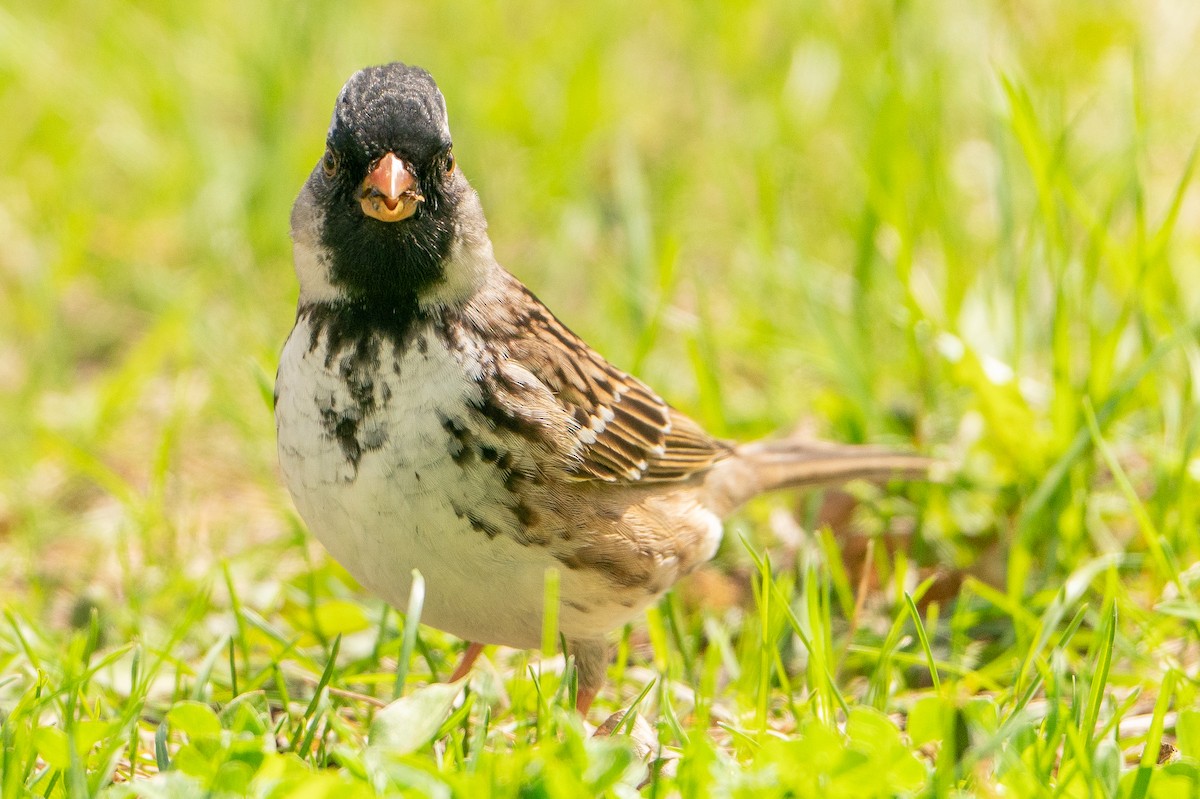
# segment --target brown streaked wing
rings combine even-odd
[[[705,470],[732,451],[728,445],[709,436],[700,426],[664,402],[646,384],[614,367],[562,324],[523,286],[522,324],[513,327],[507,355],[530,371],[551,391],[579,428],[573,432],[579,446],[567,454],[566,473],[579,479],[612,482],[680,480]]]

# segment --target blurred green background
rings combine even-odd
[[[35,2],[8,0],[0,11],[0,604],[52,639],[99,608],[109,641],[165,638],[196,592],[213,586],[220,611],[226,576],[268,617],[288,601],[284,584],[327,566],[299,526],[276,476],[270,385],[296,302],[286,221],[292,200],[321,151],[332,103],[347,76],[363,65],[399,59],[429,68],[446,96],[460,166],[482,196],[498,257],[580,335],[722,436],[750,437],[801,423],[822,436],[916,447],[953,463],[949,480],[918,498],[920,560],[970,566],[981,540],[1014,552],[994,581],[1019,605],[1098,553],[1148,551],[1147,567],[1131,576],[1151,605],[1197,555],[1195,499],[1200,241],[1200,198],[1188,190],[1200,121],[1200,5],[1184,0],[1149,3],[992,1],[556,3]]]

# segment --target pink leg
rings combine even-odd
[[[593,701],[604,684],[606,679],[609,655],[607,643],[602,639],[568,640],[568,650],[574,655],[577,675],[576,709],[582,715],[586,715]]]
[[[453,673],[449,679],[449,682],[456,682],[466,676],[470,671],[474,663],[484,648],[484,644],[471,642],[468,646]]]
[[[589,709],[599,690],[599,686],[586,688],[581,686],[577,689],[576,704],[577,712],[582,716],[586,716]]]

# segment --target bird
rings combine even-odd
[[[542,645],[546,575],[558,573],[557,637],[575,660],[577,710],[585,715],[605,680],[609,657],[608,634],[632,621],[682,577],[714,556],[722,537],[722,520],[752,497],[774,489],[866,479],[924,476],[931,462],[923,456],[867,446],[834,444],[792,436],[741,444],[716,438],[664,400],[647,384],[610,363],[567,327],[495,257],[481,203],[455,158],[444,96],[426,70],[397,62],[362,69],[351,76],[337,96],[323,154],[303,184],[290,215],[293,260],[300,291],[294,325],[281,352],[275,387],[277,445],[282,477],[306,526],[364,588],[402,608],[418,571],[426,586],[420,621],[467,642],[452,681],[466,676],[485,644],[534,649]]]

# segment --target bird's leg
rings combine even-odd
[[[585,718],[592,703],[599,690],[599,685],[586,690],[582,687],[578,688],[577,695],[576,708],[578,713]]]
[[[602,639],[568,640],[568,652],[574,656],[577,679],[576,709],[582,715],[586,715],[593,701],[606,680],[609,655],[608,643]]]
[[[457,666],[449,679],[449,682],[455,682],[467,676],[484,647],[482,643],[470,642]]]

